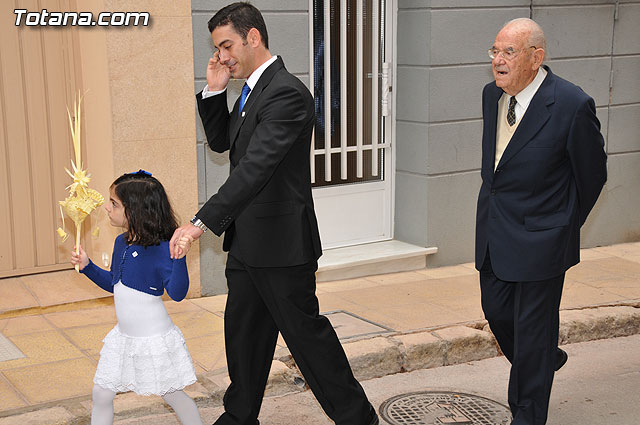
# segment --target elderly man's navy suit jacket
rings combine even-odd
[[[482,184],[478,198],[476,228],[476,268],[480,270],[489,249],[492,268],[498,278],[505,281],[536,281],[558,276],[579,262],[580,229],[594,205],[606,180],[606,154],[593,99],[572,83],[557,77],[546,67],[548,74],[532,100],[494,172],[498,102],[503,92],[494,82],[485,86],[483,93]]]

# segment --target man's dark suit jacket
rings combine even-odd
[[[503,92],[494,82],[484,87],[483,95],[482,184],[478,198],[476,228],[476,268],[480,271],[489,248],[492,268],[498,278],[505,281],[536,281],[558,276],[579,262],[580,228],[594,205],[606,180],[606,155],[593,100],[577,86],[555,75],[546,67],[548,73],[528,107],[494,172],[498,102]]]
[[[197,102],[209,145],[214,152],[230,151],[230,174],[227,180],[195,215],[217,235],[225,234],[223,248],[252,267],[285,267],[303,264],[319,259],[321,252],[321,245],[311,191],[310,164],[310,142],[315,119],[313,98],[305,85],[285,69],[283,60],[279,57],[262,74],[243,107],[244,116],[238,116],[239,100],[229,114],[225,92],[203,100],[201,94],[197,94]]]

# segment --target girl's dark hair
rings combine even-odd
[[[268,41],[268,37],[266,25],[261,13],[256,7],[247,2],[235,2],[221,9],[209,20],[208,25],[209,32],[213,32],[217,27],[231,24],[236,32],[241,36],[243,40],[246,40],[248,32],[253,28],[256,28],[260,34],[265,48],[269,49]]]
[[[144,246],[158,245],[161,241],[169,241],[178,225],[177,220],[166,193],[161,183],[150,174],[142,171],[125,174],[116,179],[111,186],[123,205],[128,225],[126,236],[127,242]]]

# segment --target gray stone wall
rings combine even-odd
[[[640,30],[640,1],[571,0],[398,0],[397,66],[397,105],[395,235],[397,239],[424,246],[437,246],[440,252],[431,258],[431,266],[473,261],[476,200],[480,184],[481,134],[481,94],[483,86],[492,79],[490,63],[486,51],[492,44],[498,31],[505,22],[516,17],[531,17],[543,26],[548,42],[548,64],[554,73],[579,85],[595,99],[609,158],[609,179],[601,197],[583,230],[583,247],[640,240]]]
[[[309,80],[309,0],[252,0],[252,4],[261,10],[267,26],[271,54],[282,55],[286,68],[307,84]],[[206,83],[206,68],[209,58],[213,53],[213,45],[207,26],[209,20],[217,10],[232,2],[216,0],[192,0],[192,13],[194,48],[194,68],[195,76],[194,93],[202,91]],[[209,149],[199,117],[196,111],[197,122],[198,188],[199,206],[203,205],[218,189],[227,178],[229,170],[228,153],[218,154]],[[224,266],[227,254],[222,251],[222,239],[208,232],[200,240],[201,272],[202,295],[224,294],[227,290]],[[235,99],[239,96],[243,81],[231,81],[229,88],[229,108],[233,106]],[[197,108],[194,96],[194,108]]]

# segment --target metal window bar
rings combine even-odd
[[[347,127],[348,120],[347,107],[348,103],[347,90],[347,0],[342,0],[340,3],[340,37],[341,47],[340,51],[341,55],[340,62],[340,93],[341,109],[340,107],[341,117],[340,125],[341,131],[340,143],[341,149],[341,179],[346,181],[348,177],[347,158],[347,153],[348,125]]]
[[[309,84],[310,90],[313,94],[314,80],[314,33],[313,29],[314,27],[313,0],[309,0],[309,30],[310,28],[309,45],[310,58],[309,69]],[[315,183],[316,179],[315,176],[316,172],[315,165],[315,131],[312,130],[310,150],[310,166],[311,184]]]
[[[379,59],[379,21],[378,17],[379,11],[379,5],[378,0],[372,0],[371,22],[372,34],[372,63],[371,67],[372,77],[372,108],[371,112],[372,120],[371,136],[372,154],[371,158],[372,162],[372,175],[377,176],[379,171],[378,168],[378,131],[379,127],[378,114],[378,103]]]
[[[362,149],[363,143],[363,60],[363,33],[364,29],[363,20],[363,0],[357,0],[356,23],[357,34],[356,53],[356,103],[356,124],[357,130],[356,141],[357,151],[356,170],[356,175],[359,179],[363,177],[363,153]]]
[[[324,70],[324,133],[325,161],[325,181],[331,182],[331,156],[330,152],[332,143],[331,134],[331,73],[331,19],[331,0],[325,0],[324,5]]]

